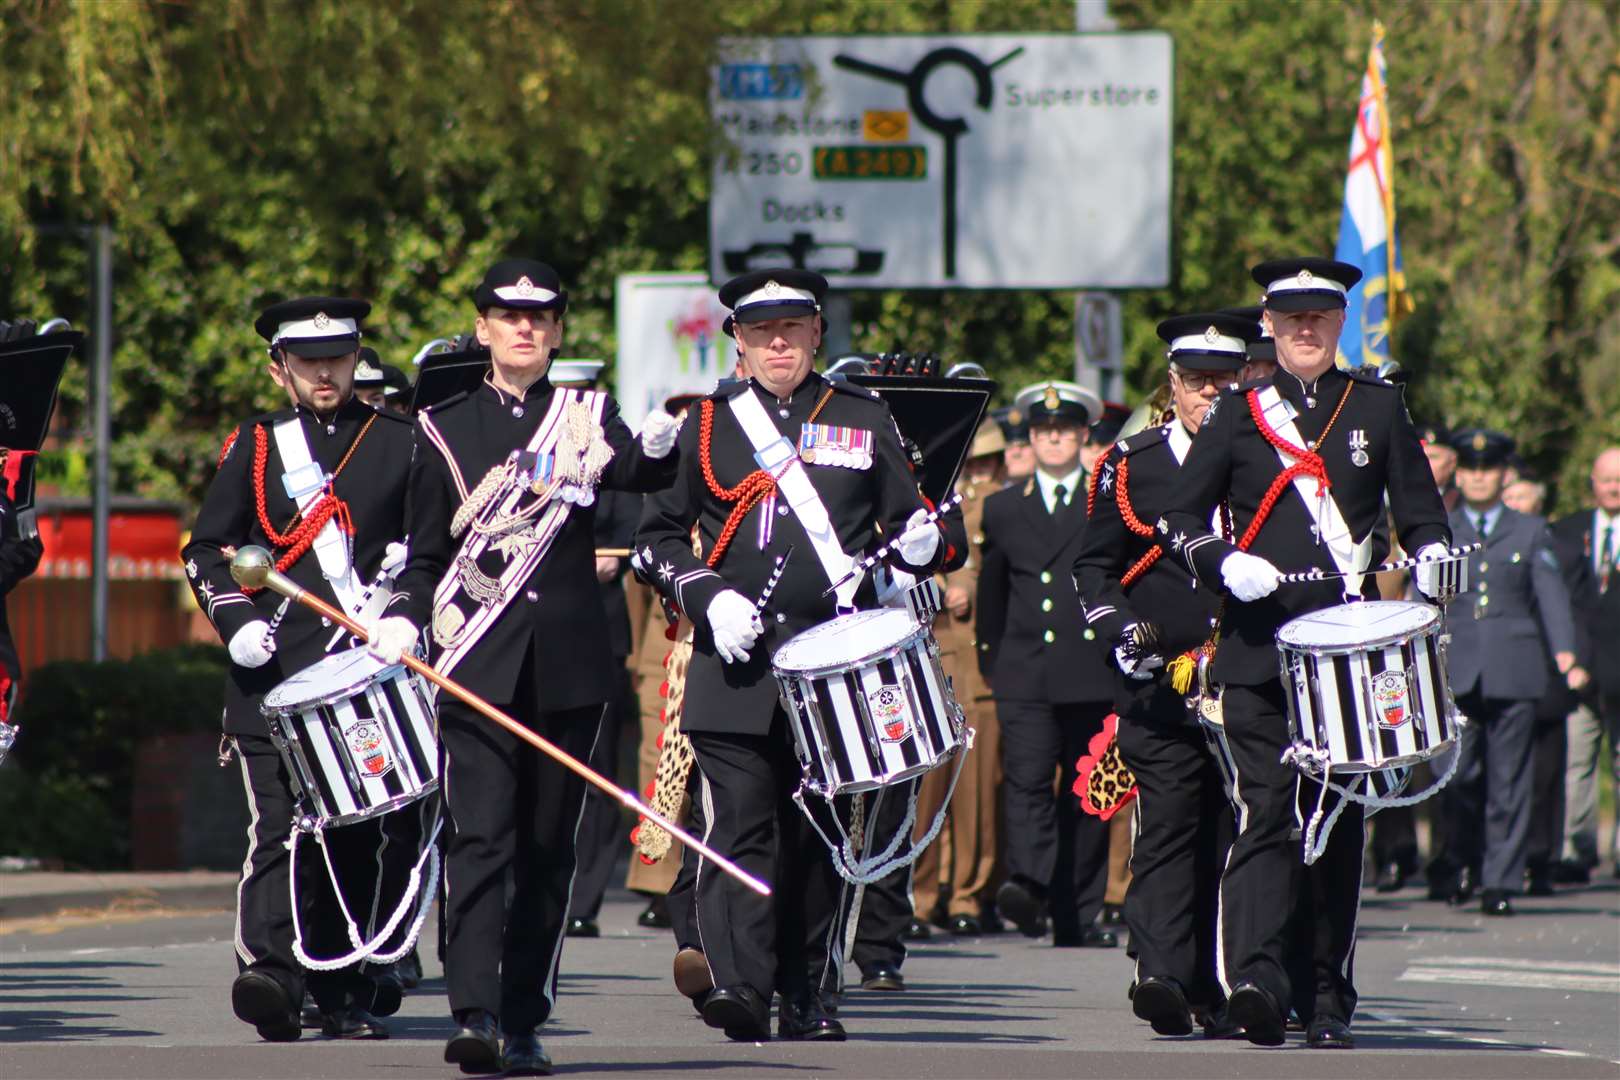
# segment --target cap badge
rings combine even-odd
[[[1060,399],[1059,394],[1054,386],[1048,385],[1045,390],[1043,398],[1043,405],[1049,411],[1055,411],[1060,405]]]
[[[1482,452],[1487,448],[1488,441],[1484,433],[1480,432],[1475,434],[1471,441],[1472,448],[1477,452]]]
[[[514,287],[521,296],[531,296],[536,289],[529,277],[525,275],[519,278]]]
[[[1300,284],[1305,285],[1309,285],[1313,280],[1313,276],[1308,269],[1302,269],[1297,273],[1297,278]]]
[[[1205,341],[1212,344],[1218,341],[1221,335],[1217,327],[1210,325],[1203,334]]]
[[[762,290],[766,296],[774,298],[781,293],[782,287],[778,282],[773,279],[767,281]]]
[[[1008,411],[1006,418],[1009,424],[1015,426],[1021,424],[1024,418],[1020,410],[1013,408]]]
[[[316,313],[312,320],[313,326],[317,329],[323,330],[327,328],[330,322],[330,318],[323,310]]]

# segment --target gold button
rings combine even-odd
[[[1049,629],[1044,632],[1043,638],[1046,643],[1053,643],[1055,640],[1055,632]]]
[[[1522,558],[1521,552],[1513,553],[1511,561],[1516,564],[1520,562]]]
[[[1088,627],[1083,633],[1084,639],[1088,641],[1094,641],[1096,637],[1095,631]]]
[[[1481,607],[1488,605],[1489,600],[1489,596],[1481,596],[1477,604]]]
[[[1043,599],[1041,607],[1043,611],[1051,611],[1053,607],[1053,602],[1051,598]]]
[[[1041,583],[1046,584],[1050,583],[1052,579],[1051,573],[1047,571],[1041,571],[1040,578]]]

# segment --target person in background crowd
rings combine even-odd
[[[1005,484],[1016,484],[1032,475],[1036,467],[1036,461],[1030,440],[1030,429],[1027,415],[1024,410],[1015,405],[995,410],[991,414],[1001,428],[1005,444],[1003,455]]]

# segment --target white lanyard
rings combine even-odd
[[[301,513],[306,513],[325,491],[330,479],[313,459],[299,416],[295,413],[294,417],[274,424],[273,433],[286,478],[303,479],[302,490],[296,495],[289,490]],[[342,533],[335,514],[327,520],[313,543],[313,549],[322,572],[344,610],[351,615],[358,614],[362,603],[360,586],[353,571],[348,539]]]

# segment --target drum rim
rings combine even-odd
[[[402,662],[386,666],[359,682],[296,702],[274,703],[270,700],[281,688],[316,665],[312,665],[290,676],[266,693],[259,708],[263,716],[280,718],[297,715],[312,707],[316,708],[337,703],[355,696],[373,684],[385,680],[389,681],[408,670]],[[342,653],[335,653],[315,664],[324,663],[326,659],[346,655]],[[365,650],[363,646],[349,652]]]
[[[1460,733],[1418,752],[1382,759],[1376,765],[1362,760],[1341,763],[1335,762],[1328,763],[1334,773],[1358,774],[1376,772],[1392,768],[1407,768],[1430,761],[1456,746],[1460,738]],[[1304,751],[1313,751],[1312,747],[1295,736],[1293,746]],[[1300,768],[1313,776],[1321,776],[1320,770]],[[1295,760],[1309,760],[1303,758]]]
[[[419,790],[402,794],[368,807],[363,811],[324,818],[313,812],[309,816],[315,819],[317,830],[359,824],[405,808],[429,795],[437,793],[440,783],[440,777],[434,777]]]
[[[1286,642],[1282,636],[1288,627],[1319,612],[1331,610],[1335,607],[1352,605],[1332,605],[1299,615],[1281,625],[1274,634],[1274,640],[1280,651],[1317,656],[1351,655],[1431,636],[1443,632],[1444,616],[1442,609],[1421,602],[1400,600],[1390,601],[1358,601],[1357,604],[1399,604],[1403,606],[1427,608],[1431,619],[1426,625],[1410,631],[1388,634],[1358,642],[1339,645],[1305,645]]]
[[[798,637],[829,624],[823,623],[807,629],[785,643],[772,655],[771,662],[773,672],[779,678],[819,678],[830,674],[848,671],[894,657],[916,646],[920,641],[933,638],[931,627],[912,619],[908,613],[900,609],[866,609],[879,612],[893,611],[910,619],[913,629],[902,641],[874,652],[842,660],[836,663],[813,668],[784,667],[777,661],[782,652],[789,648]]]

